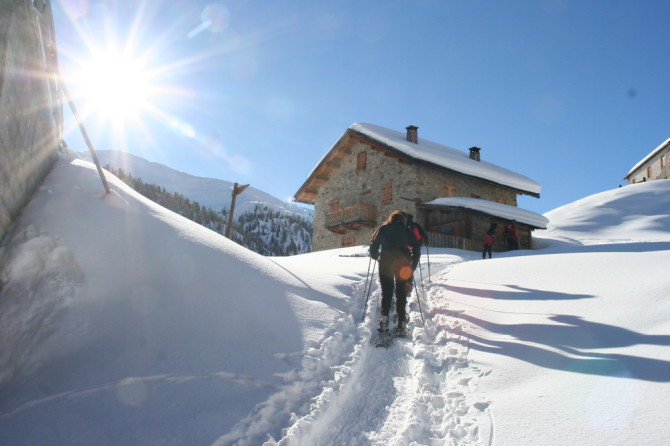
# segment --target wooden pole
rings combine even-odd
[[[240,186],[239,187],[237,182],[235,182],[233,187],[232,194],[231,206],[229,215],[228,222],[226,229],[226,237],[231,239],[233,224],[235,203],[236,201],[236,196],[243,192],[250,185],[248,184]]]
[[[89,138],[86,130],[75,106],[72,98],[61,76],[59,82],[62,89],[72,111],[78,123],[78,124],[93,160],[95,164],[106,193],[110,193],[110,189],[107,181],[92,143]]]

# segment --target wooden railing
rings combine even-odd
[[[428,232],[429,247],[444,248],[452,248],[466,250],[472,250],[472,240],[464,238],[446,234],[433,232]]]

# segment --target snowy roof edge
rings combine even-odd
[[[628,179],[633,173],[645,163],[652,158],[666,146],[670,143],[670,138],[668,138],[651,152],[636,164],[628,173],[623,179]]]
[[[481,199],[461,197],[442,197],[423,203],[424,205],[444,207],[460,207],[475,210],[499,217],[517,221],[523,223],[528,224],[541,229],[545,229],[550,221],[544,216],[531,211],[504,204]]]
[[[372,124],[364,123],[354,123],[349,128],[400,151],[413,158],[429,162],[442,167],[450,169],[469,175],[485,179],[535,195],[539,196],[541,189],[540,184],[523,175],[485,161],[474,161],[463,151],[428,140],[420,137],[417,144],[406,140],[406,135],[400,132]]]

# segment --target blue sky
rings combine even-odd
[[[366,122],[401,131],[409,124],[419,125],[419,137],[466,151],[473,144],[482,147],[482,158],[530,177],[542,185],[541,198],[520,197],[519,206],[541,214],[594,193],[618,187],[632,166],[670,136],[670,47],[667,29],[670,1],[571,0],[477,0],[371,1],[243,0],[216,2],[185,0],[118,1],[54,0],[53,5],[61,70],[96,148],[123,150],[195,175],[246,183],[284,199],[293,196],[317,162],[353,122]],[[126,68],[96,88],[102,76],[88,74],[90,67],[108,59],[114,47],[142,66],[131,79],[123,79]],[[71,119],[64,137],[72,149],[87,150]],[[89,92],[103,90],[109,94],[103,98]],[[105,102],[122,98],[122,105]],[[142,85],[131,84],[142,77]]]

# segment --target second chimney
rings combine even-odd
[[[469,149],[470,153],[470,159],[477,160],[475,161],[480,161],[480,152],[481,148],[476,146],[474,147],[472,147]]]
[[[411,126],[406,127],[407,133],[406,140],[416,144],[418,144],[418,127],[414,125],[409,125]]]

